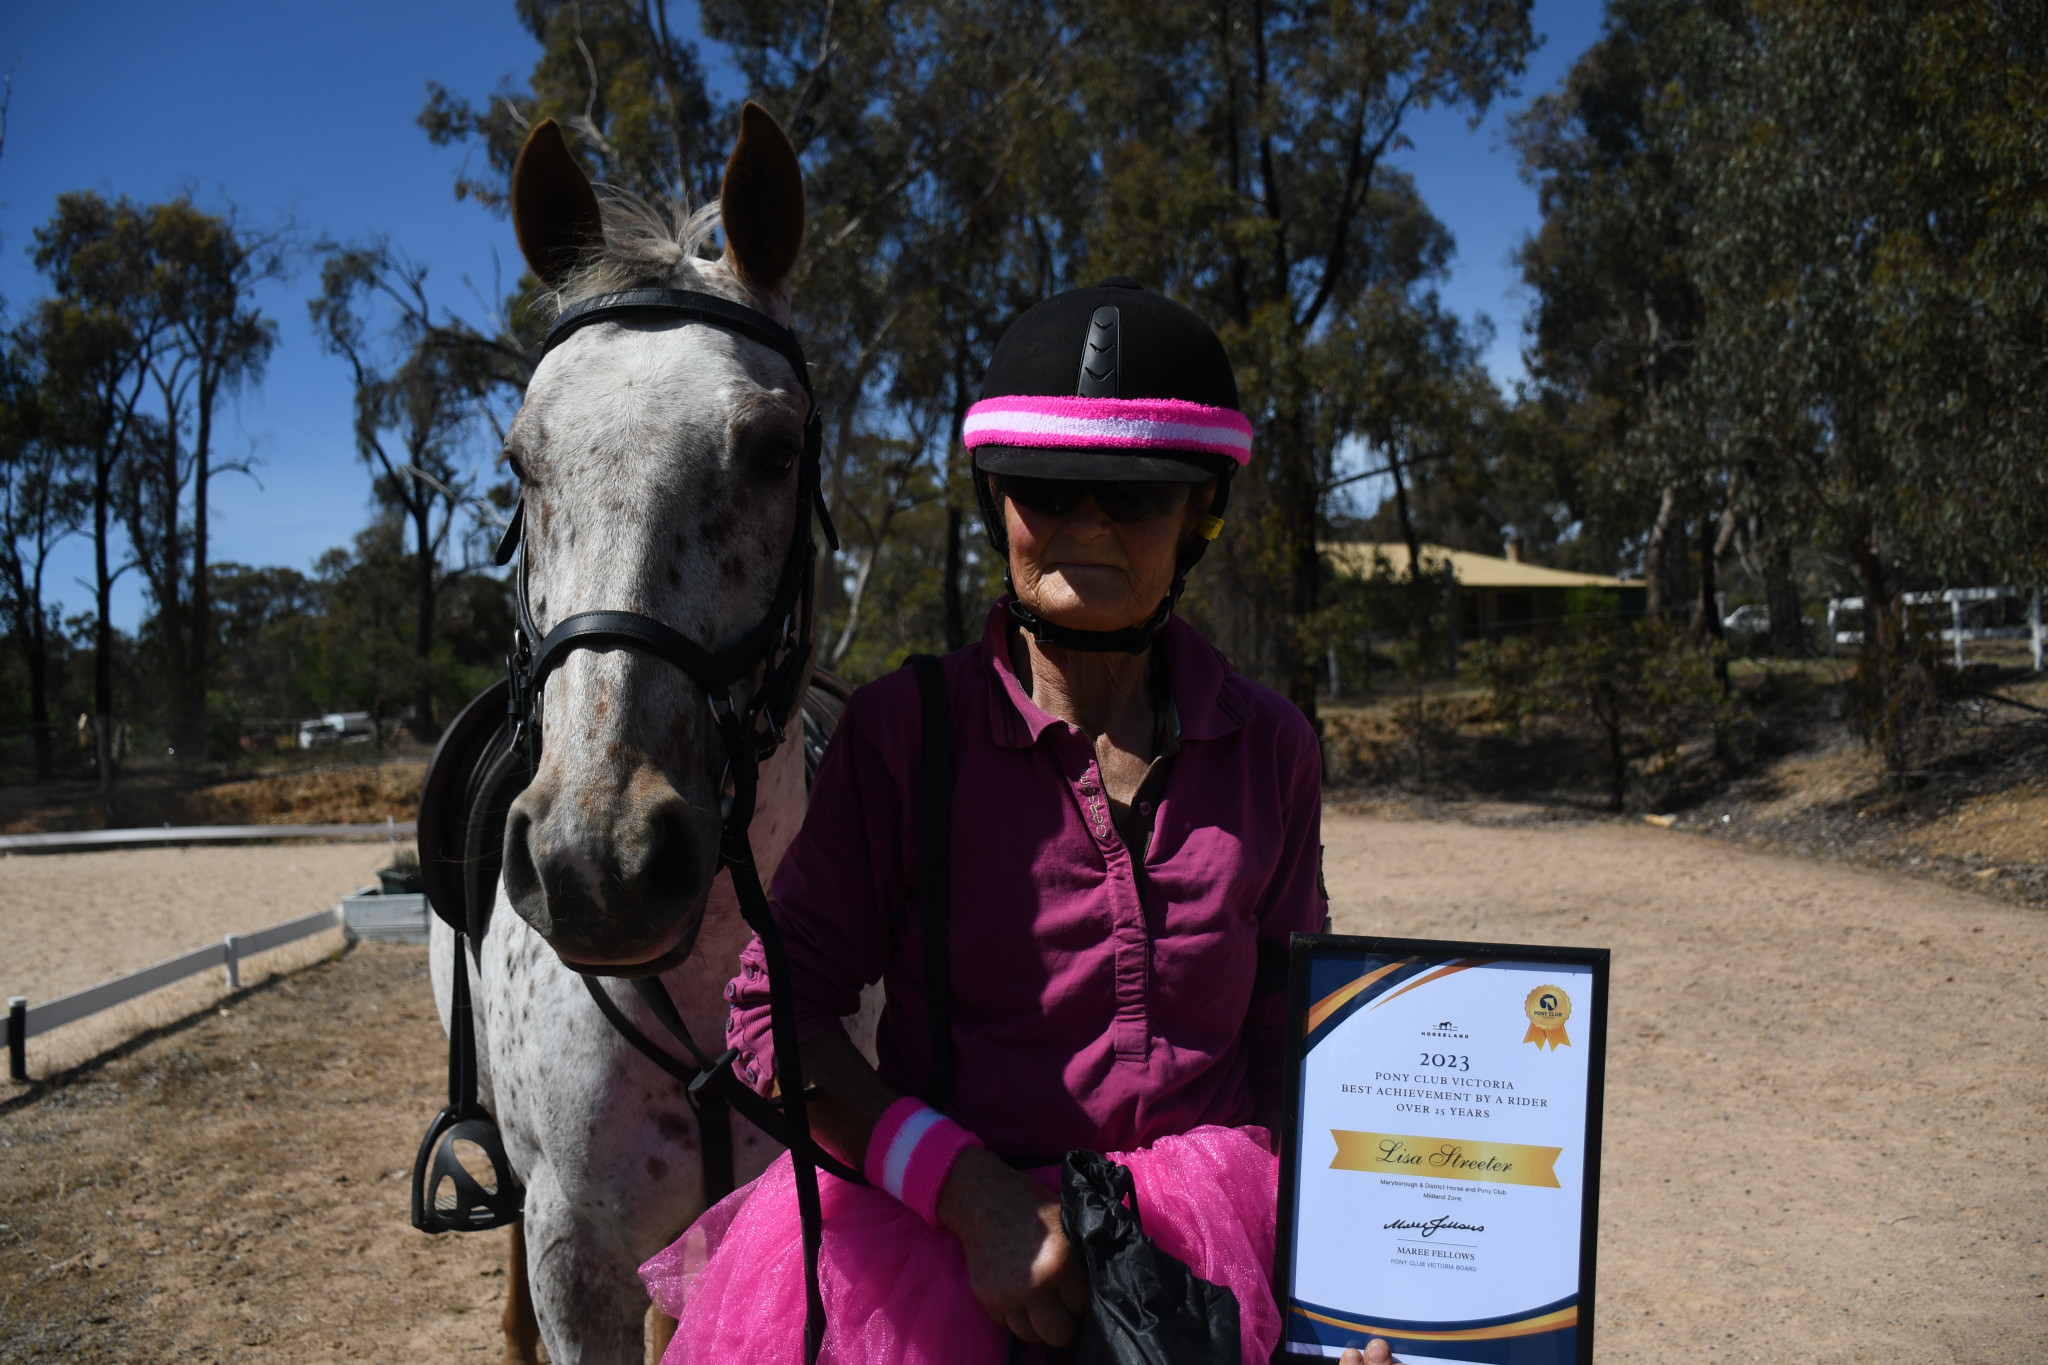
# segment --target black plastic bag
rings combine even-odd
[[[1084,1260],[1093,1298],[1071,1358],[1078,1365],[1242,1365],[1239,1306],[1230,1288],[1198,1279],[1186,1264],[1159,1249],[1143,1232],[1131,1171],[1098,1153],[1077,1149],[1067,1154],[1062,1173],[1062,1217],[1067,1237]]]

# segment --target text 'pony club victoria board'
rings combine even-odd
[[[1277,1360],[1321,1360],[1384,1337],[1398,1360],[1426,1365],[1590,1365],[1609,955],[1605,950],[1295,934],[1291,944],[1289,1089],[1281,1166],[1276,1285],[1286,1325]]]

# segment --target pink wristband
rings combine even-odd
[[[863,1173],[872,1185],[889,1193],[934,1226],[938,1226],[937,1203],[945,1182],[955,1162],[967,1148],[984,1146],[980,1138],[914,1098],[906,1097],[895,1101],[884,1113],[868,1143]]]

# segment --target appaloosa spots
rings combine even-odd
[[[684,1141],[690,1136],[691,1126],[683,1115],[674,1111],[664,1110],[653,1115],[658,1132],[667,1140],[680,1143]]]
[[[645,1169],[650,1180],[658,1182],[664,1179],[668,1170],[668,1163],[660,1157],[650,1155],[645,1162]]]

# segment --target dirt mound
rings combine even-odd
[[[202,788],[186,797],[184,803],[190,824],[278,824],[375,823],[385,819],[414,820],[426,765],[422,761],[394,760],[253,777]]]
[[[414,819],[426,764],[424,756],[405,755],[364,762],[281,768],[223,779],[222,772],[161,770],[124,773],[115,784],[111,807],[102,802],[96,782],[74,779],[0,787],[0,835],[163,825],[372,823]]]

